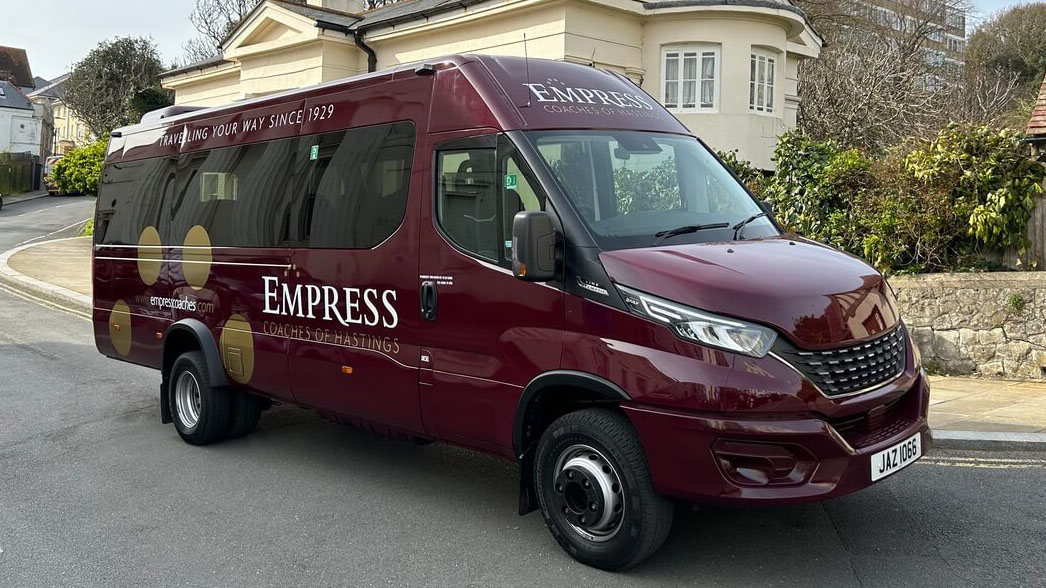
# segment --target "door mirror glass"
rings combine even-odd
[[[556,254],[556,236],[550,215],[544,211],[521,211],[514,216],[512,228],[512,263],[514,275],[521,280],[535,282],[547,281],[555,278]]]

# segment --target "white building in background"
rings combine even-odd
[[[455,53],[481,53],[561,60],[619,71],[639,84],[714,148],[738,151],[738,156],[768,170],[777,136],[795,126],[800,98],[797,91],[799,62],[819,56],[823,42],[800,9],[787,0],[668,0],[652,2],[629,0],[411,0],[364,12],[361,0],[307,0],[307,5],[277,0],[263,0],[225,39],[221,56],[164,73],[162,85],[176,92],[176,104],[213,106],[324,82],[368,71]]]

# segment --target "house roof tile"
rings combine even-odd
[[[1028,125],[1026,134],[1029,138],[1040,139],[1046,139],[1046,78],[1044,80],[1033,108],[1032,115]]]
[[[36,90],[28,94],[28,98],[45,97],[60,100],[64,99],[64,83],[69,78],[69,74],[65,74],[53,80],[37,86]]]
[[[0,78],[10,82],[19,87],[31,88],[35,88],[35,83],[28,60],[26,52],[24,49],[0,46]]]
[[[12,108],[26,110],[32,110],[33,108],[31,101],[22,92],[19,88],[7,81],[0,80],[0,108]]]

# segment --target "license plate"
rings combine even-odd
[[[871,455],[871,481],[876,481],[892,474],[909,465],[921,457],[921,434],[917,434],[891,447]]]

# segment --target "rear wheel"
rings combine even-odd
[[[198,351],[183,353],[175,362],[169,378],[171,411],[176,429],[184,441],[196,445],[204,445],[224,439],[229,431],[231,403],[228,391],[222,387],[214,386],[209,379],[203,354]]]
[[[565,415],[551,424],[539,441],[535,462],[535,485],[546,524],[561,546],[578,561],[597,568],[614,571],[632,567],[656,551],[664,541],[671,527],[674,506],[654,490],[644,454],[631,423],[620,413],[607,409],[587,409]]]
[[[262,401],[253,395],[241,392],[234,392],[232,400],[232,414],[229,427],[228,438],[237,438],[253,432],[259,421],[262,408]]]

